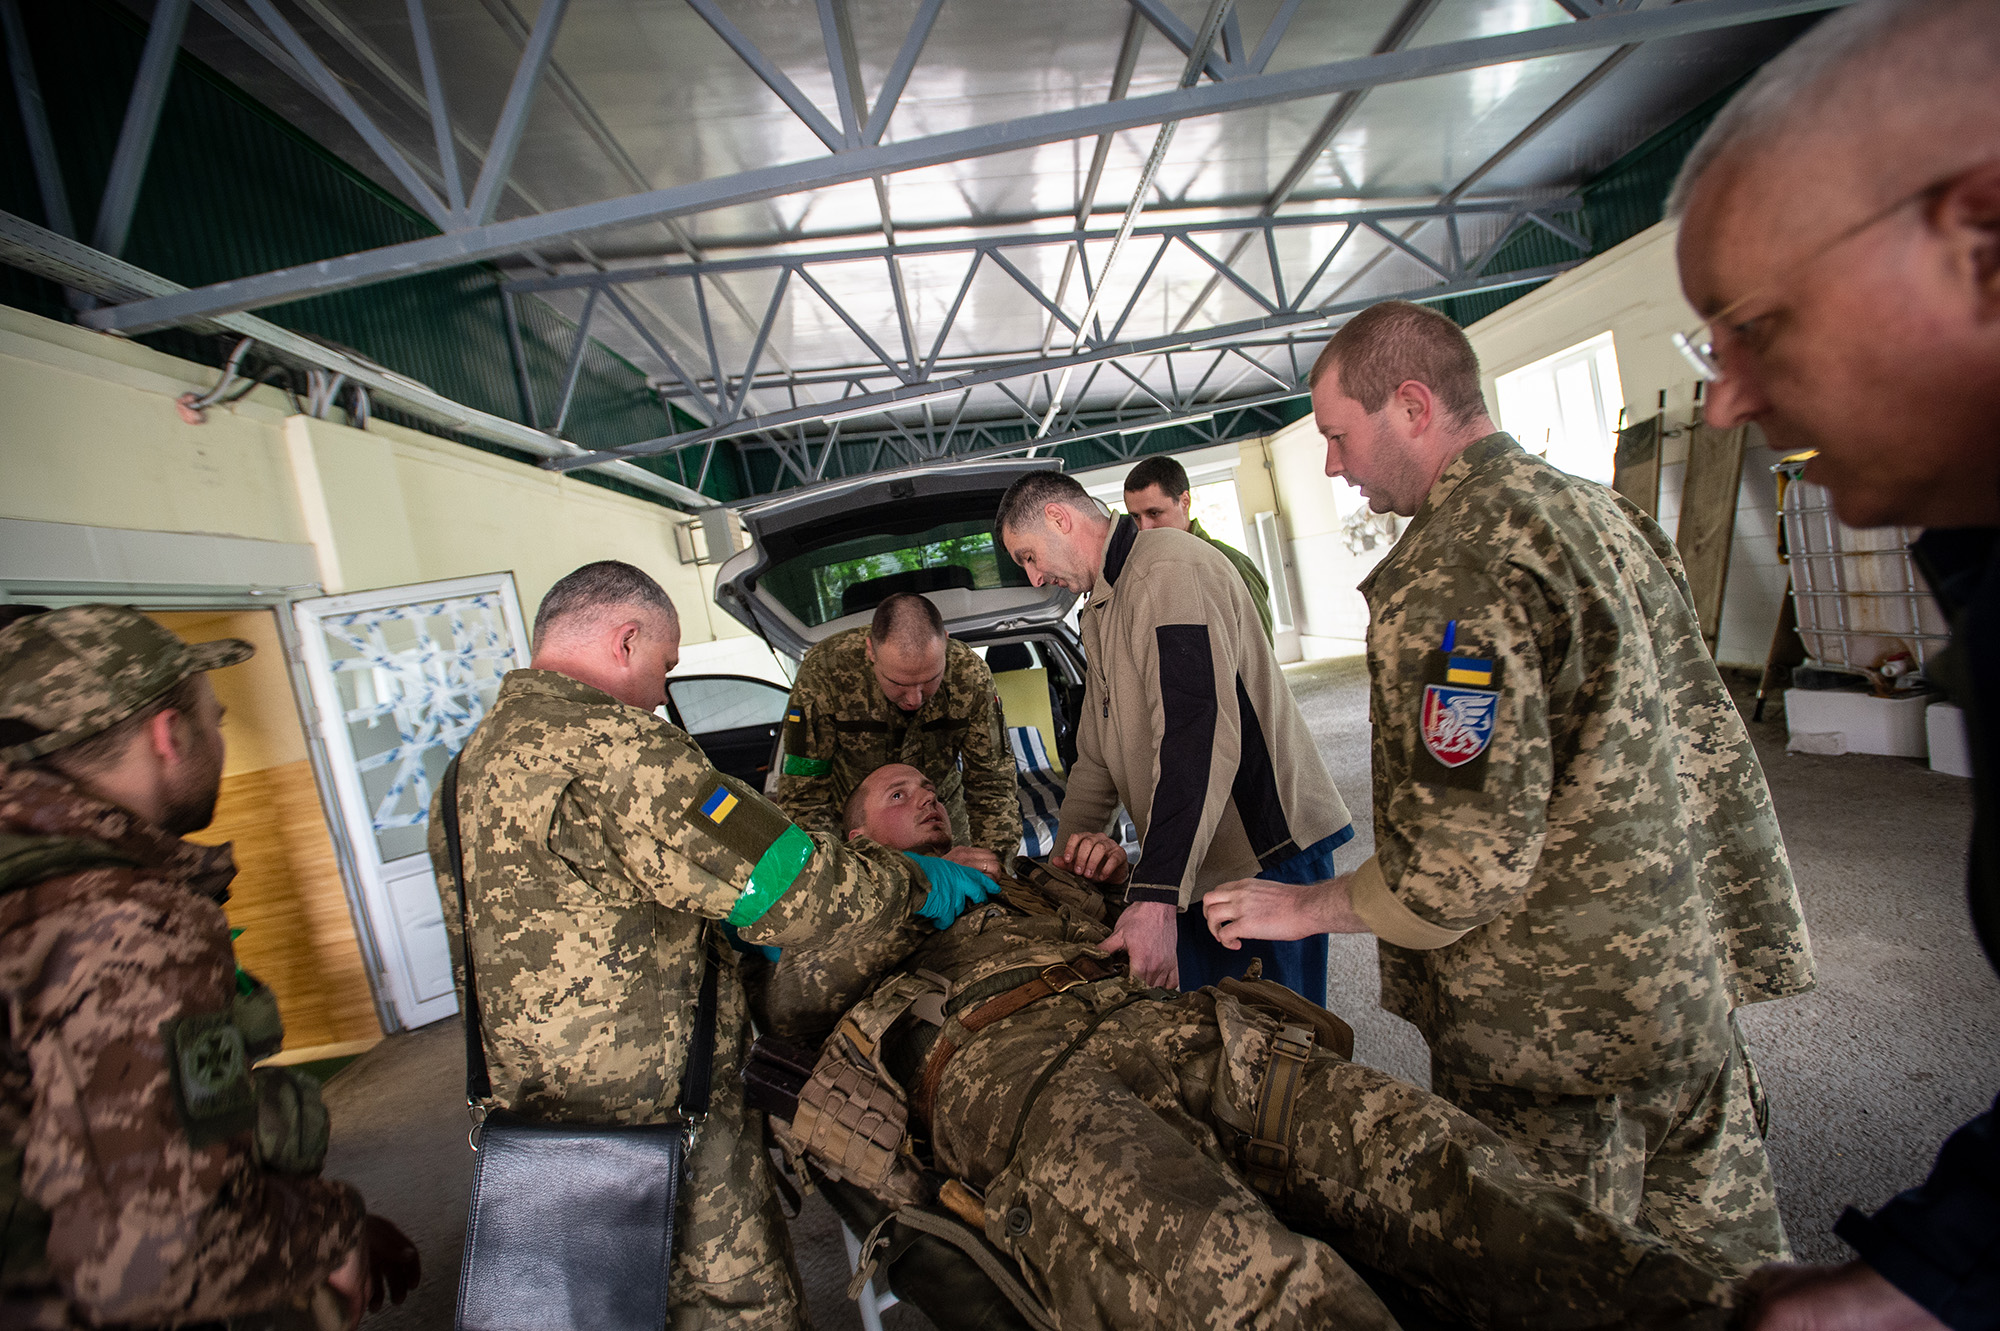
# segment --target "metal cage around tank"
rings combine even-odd
[[[1874,676],[1881,664],[1903,652],[1920,672],[1949,639],[1949,624],[1916,567],[1908,546],[1921,533],[1910,527],[1853,528],[1838,519],[1829,489],[1803,478],[1804,461],[1788,459],[1773,468],[1784,481],[1781,509],[1798,629],[1811,663],[1832,670]]]

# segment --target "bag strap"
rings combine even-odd
[[[465,977],[465,1009],[462,1015],[466,1044],[466,1095],[468,1106],[477,1108],[491,1092],[491,1084],[481,1034],[459,817],[458,794],[459,755],[454,755],[443,773],[441,802],[445,833],[460,908]]]
[[[460,755],[454,755],[443,774],[441,802],[445,833],[460,909],[465,971],[466,1094],[468,1105],[477,1108],[492,1090],[481,1034],[457,796]],[[704,927],[704,964],[697,1003],[693,1043],[681,1083],[678,1114],[692,1129],[705,1121],[712,1096],[714,1053],[719,1004],[718,964],[712,930]]]
[[[27,888],[50,878],[92,868],[115,866],[138,867],[136,859],[96,839],[39,836],[0,832],[0,895]]]
[[[697,1003],[692,1044],[680,1087],[679,1114],[692,1129],[706,1120],[711,1098],[718,1009],[718,965],[713,930],[705,925],[703,929],[704,947],[703,971]]]
[[[1034,1331],[1058,1331],[1058,1323],[1053,1315],[1021,1280],[1018,1268],[1003,1260],[983,1234],[958,1220],[933,1209],[915,1206],[904,1206],[887,1217],[904,1226],[949,1243],[974,1262]]]
[[[1243,1146],[1244,1169],[1252,1185],[1268,1198],[1281,1198],[1286,1190],[1292,1165],[1290,1146],[1296,1102],[1315,1042],[1315,1032],[1307,1026],[1287,1023],[1274,1036],[1263,1078],[1251,1137]]]

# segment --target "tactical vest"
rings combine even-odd
[[[288,1068],[253,1068],[249,1065],[279,1051],[284,1034],[275,999],[269,988],[238,970],[239,985],[227,1013],[175,1020],[163,1034],[170,1044],[171,1077],[189,1136],[197,1145],[246,1127],[253,1132],[253,1155],[260,1166],[278,1173],[316,1175],[328,1145],[328,1119],[315,1078]],[[0,1290],[44,1288],[53,1280],[45,1259],[51,1217],[22,1190],[23,1149],[12,1142],[0,1142]],[[54,877],[104,867],[139,867],[136,860],[101,841],[0,832],[0,899]],[[215,1055],[196,1062],[221,1063],[223,1075],[240,1075],[240,1111],[206,1125],[190,1115],[189,1059],[194,1037]],[[15,1059],[6,1006],[0,1004],[0,1037],[5,1043],[4,1057]],[[180,1030],[200,1024],[199,1034],[183,1043]]]

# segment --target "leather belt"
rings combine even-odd
[[[1082,954],[1068,962],[1061,962],[1042,968],[1025,982],[998,994],[953,1018],[966,1037],[1046,997],[1123,974],[1123,966]],[[962,1045],[950,1032],[949,1022],[929,1054],[911,1100],[913,1110],[927,1125],[930,1121],[932,1104],[945,1066]]]

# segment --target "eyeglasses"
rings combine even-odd
[[[1691,330],[1673,333],[1671,343],[1702,381],[1720,382],[1725,377],[1717,344],[1725,336],[1744,337],[1754,319],[1733,324],[1727,320],[1755,299],[1765,296],[1782,281],[1911,204],[1936,197],[1967,172],[1963,169],[1896,200],[1838,233],[1782,269],[1779,275],[1760,285],[1748,295],[1732,302]]]

